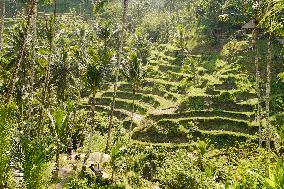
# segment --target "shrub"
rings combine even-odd
[[[169,188],[176,189],[180,188],[189,189],[203,189],[214,188],[214,186],[215,182],[214,182],[213,178],[208,177],[205,172],[202,172],[195,163],[193,159],[190,158],[186,152],[182,151],[178,151],[174,157],[167,158],[165,161],[164,165],[160,168],[158,170],[159,177],[162,185]]]

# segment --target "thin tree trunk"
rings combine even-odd
[[[82,4],[82,0],[80,0],[80,15],[82,18],[83,14],[83,9]]]
[[[45,107],[49,105],[48,101],[49,89],[50,71],[50,67],[52,63],[53,59],[53,54],[54,46],[53,42],[55,33],[56,13],[57,9],[57,4],[56,0],[54,0],[53,6],[54,8],[52,22],[49,27],[50,27],[51,37],[49,41],[49,53],[48,64],[46,69],[44,85],[43,88],[41,98],[43,106],[40,111],[39,122],[38,124],[41,128],[42,126],[43,114],[44,110],[43,109],[48,107]],[[47,27],[48,29],[48,26]]]
[[[12,72],[9,84],[8,85],[8,90],[6,94],[6,103],[9,103],[11,99],[15,86],[16,80],[18,76],[18,73],[19,69],[24,57],[24,53],[26,49],[27,43],[27,37],[29,29],[31,24],[32,16],[34,9],[35,4],[35,0],[31,1],[31,5],[28,9],[28,13],[27,22],[25,26],[23,28],[23,35],[19,52],[16,59],[16,63],[12,71]]]
[[[59,166],[60,168],[59,161],[60,152],[59,145],[59,138],[57,135],[56,150],[56,156],[55,163],[56,163],[55,167],[55,171],[53,176],[55,177],[53,178],[58,178],[59,174]]]
[[[271,73],[271,68],[270,68],[272,60],[272,47],[271,36],[271,32],[269,35],[268,44],[267,61],[267,73],[266,90],[266,147],[269,152],[270,150],[270,91]]]
[[[29,80],[29,94],[30,100],[28,104],[28,119],[30,123],[29,124],[30,127],[28,133],[29,131],[29,136],[31,135],[32,125],[32,120],[31,122],[33,110],[32,101],[34,97],[34,78],[35,74],[36,56],[36,47],[35,49],[37,42],[37,24],[36,26],[37,18],[37,8],[38,0],[35,0],[35,2],[32,19],[32,38],[31,43],[32,53],[31,72],[29,75],[30,79]],[[39,136],[41,136],[40,134]]]
[[[38,0],[35,0],[35,4],[33,12],[32,25],[32,43],[31,41],[32,49],[32,58],[33,58],[31,67],[32,67],[31,79],[30,88],[31,88],[30,91],[33,99],[33,93],[34,87],[33,89],[34,79],[35,72],[36,56],[36,48],[35,48],[37,44],[37,13],[38,9],[37,11]]]
[[[89,137],[89,144],[87,154],[86,153],[83,163],[84,167],[89,156],[92,150],[93,136],[93,132],[94,128],[92,126],[91,129]],[[90,101],[91,105],[91,113],[93,124],[95,123],[94,117],[95,113],[96,100],[95,100],[97,92],[94,88],[93,93],[93,97],[91,98],[93,98],[91,102]],[[86,168],[83,168],[83,171],[85,171],[84,169]]]
[[[255,56],[255,71],[256,83],[256,89],[258,101],[257,106],[257,122],[259,129],[259,147],[262,147],[262,118],[261,113],[262,109],[261,102],[262,101],[261,96],[261,83],[259,67],[259,50],[257,46],[258,36],[258,29],[256,28],[253,33],[254,35],[254,40]]]
[[[3,40],[4,26],[5,10],[5,0],[0,0],[0,23],[1,21],[0,26],[0,51],[3,47]]]
[[[118,56],[118,60],[115,66],[115,79],[114,86],[113,99],[111,105],[110,115],[109,122],[108,131],[107,142],[105,152],[108,152],[111,142],[112,129],[113,123],[113,117],[115,105],[116,99],[117,87],[119,75],[119,71],[122,59],[123,50],[124,40],[124,32],[126,24],[126,17],[128,5],[128,0],[123,0],[123,7],[122,24],[122,28],[120,36],[120,42]]]
[[[132,104],[132,111],[131,120],[130,129],[130,133],[132,133],[133,127],[134,116],[135,110],[135,95],[136,93],[135,88],[135,84],[132,89],[132,97],[133,95]],[[130,137],[131,139],[131,134]]]

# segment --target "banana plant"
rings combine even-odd
[[[59,107],[55,109],[55,110],[52,115],[47,109],[47,113],[49,118],[51,122],[52,128],[52,132],[55,136],[56,155],[55,160],[56,165],[55,166],[54,177],[56,178],[58,177],[59,167],[60,167],[59,162],[60,150],[60,146],[63,145],[62,142],[66,136],[68,127],[69,117],[71,110],[70,112],[70,108],[67,107],[65,110]]]

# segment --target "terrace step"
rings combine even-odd
[[[176,73],[180,72],[181,67],[179,66],[168,64],[159,64],[158,67],[159,65],[159,70],[162,72],[172,71],[173,72],[178,72]]]
[[[220,110],[229,111],[233,110],[237,112],[253,112],[255,108],[256,107],[252,104],[244,104],[238,103],[234,101],[229,97],[225,95],[217,95],[219,96],[212,95],[209,95],[205,96],[192,96],[188,97],[186,101],[182,102],[179,109],[180,111],[197,110],[211,110],[209,109]]]
[[[130,112],[132,111],[132,101],[130,100],[116,98],[115,108],[122,109],[126,110]],[[136,113],[137,112],[139,112],[139,114],[144,114],[148,111],[149,107],[144,107],[146,106],[145,104],[141,105],[141,103],[137,103],[137,101],[134,105]],[[108,97],[104,97],[100,98],[97,98],[96,101],[97,104],[100,105],[110,106],[110,105],[112,102],[112,98]]]
[[[215,130],[228,131],[244,133],[249,134],[254,134],[258,131],[258,127],[256,126],[251,126],[250,122],[245,121],[241,120],[233,119],[222,117],[189,117],[191,118],[170,119],[162,119],[158,121],[158,125],[159,125],[163,127],[173,127],[173,125],[177,125],[175,126],[181,125],[185,127],[187,129],[195,129],[195,126],[196,127],[201,130]]]
[[[192,133],[194,140],[209,140],[215,147],[219,147],[223,148],[226,147],[239,146],[237,145],[241,142],[245,143],[248,141],[250,141],[254,143],[257,143],[257,138],[254,136],[246,134],[234,132],[226,131],[217,131],[215,130],[211,131],[207,131],[197,130]]]
[[[156,95],[162,97],[163,97],[169,100],[177,101],[180,96],[180,94],[169,92],[160,88],[156,87],[155,88],[149,87],[144,86],[143,88],[139,88],[137,91],[138,93],[142,93],[147,95],[148,94]],[[131,91],[131,85],[128,83],[119,83],[118,88],[118,90],[123,91]]]
[[[240,120],[248,121],[253,121],[254,117],[254,114],[250,112],[245,112],[247,113],[241,112],[236,112],[220,110],[194,110],[192,111],[176,113],[175,112],[171,113],[154,114],[150,114],[146,117],[148,118],[156,121],[158,120],[167,118],[168,119],[174,119],[192,117],[212,117],[216,116],[223,117],[232,118]]]
[[[114,115],[118,120],[122,120],[127,121],[126,119],[130,120],[132,115],[132,112],[122,109],[114,109]],[[110,110],[110,107],[108,106],[100,105],[96,105],[95,107],[95,111],[98,112],[104,112],[108,114],[109,114]],[[143,120],[143,116],[139,114],[135,113],[134,112],[133,121],[137,123],[138,123],[142,121]],[[87,103],[83,103],[78,107],[88,109],[90,112],[91,108],[91,105],[85,104]]]
[[[160,145],[164,143],[168,144],[171,143],[177,145],[182,145],[186,143],[191,144],[192,142],[191,140],[197,141],[201,139],[204,140],[209,140],[209,142],[215,146],[221,147],[230,146],[238,146],[240,142],[246,142],[249,140],[253,142],[257,142],[256,137],[251,135],[236,132],[226,131],[221,131],[217,130],[207,131],[196,129],[189,132],[180,132],[176,134],[173,134],[174,132],[170,130],[163,130],[153,127],[150,127],[138,130],[133,133],[132,138],[137,141],[139,141],[145,144],[146,143],[154,144],[156,143]]]
[[[160,79],[148,78],[147,77],[143,83],[144,88],[145,87],[158,88],[156,87],[163,88],[168,91],[175,93],[181,94],[185,92],[184,91],[180,85],[176,82],[172,82]]]
[[[134,97],[135,101],[140,102],[142,102],[151,106],[155,107],[155,108],[160,106],[161,105],[159,101],[155,98],[156,97],[152,95],[148,95],[141,93],[136,93]],[[117,91],[116,94],[118,98],[123,99],[132,100],[133,98],[133,94],[131,92],[125,91]],[[113,92],[104,92],[102,95],[102,97],[111,97],[113,96]]]

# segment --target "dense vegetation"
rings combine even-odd
[[[0,184],[0,189],[13,188],[39,189],[44,188],[86,189],[91,188],[182,188],[197,189],[217,188],[284,189],[284,47],[284,0],[98,0],[94,1],[80,0],[0,0]]]

